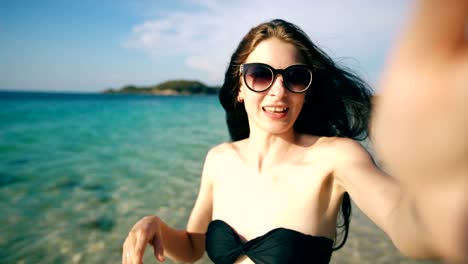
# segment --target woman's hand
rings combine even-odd
[[[164,260],[164,248],[161,235],[161,220],[156,216],[146,216],[138,221],[132,228],[129,233],[123,245],[122,264],[138,264],[143,263],[143,258],[144,254],[147,244],[149,244],[153,247],[154,255],[158,261],[163,262]]]

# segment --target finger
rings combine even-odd
[[[139,243],[140,245],[138,238],[135,238],[135,233],[131,233],[127,238],[124,244],[122,255],[122,263],[125,264],[133,264],[138,263],[138,264],[142,263],[143,254],[144,252],[144,248],[142,249],[143,253],[142,254],[138,254],[139,250]]]
[[[129,235],[126,240],[124,244],[122,255],[122,263],[125,264],[140,263],[140,261],[135,255],[134,245],[136,244],[135,239],[131,236]]]
[[[130,253],[129,259],[131,259],[131,264],[136,263],[140,264],[142,262],[144,254],[148,241],[146,234],[145,234],[141,232],[137,232],[139,233],[135,234],[136,238],[134,243],[133,244],[133,249]]]
[[[417,2],[410,21],[402,37],[403,44],[401,50],[404,51],[403,58],[408,58],[413,62],[428,58],[439,58],[439,56],[451,56],[453,51],[458,49],[465,39],[465,27],[466,11],[468,7],[468,1],[464,0],[451,0],[447,1],[429,0],[422,0]]]
[[[128,263],[127,258],[128,246],[127,246],[129,243],[129,237],[127,237],[124,242],[122,249],[122,264],[126,264]]]
[[[128,264],[133,263],[132,260],[131,256],[132,256],[131,252],[130,250],[126,250],[123,254],[123,263]]]
[[[161,241],[159,238],[155,236],[151,242],[153,249],[154,255],[158,261],[162,262],[165,260],[164,255],[164,249]]]
[[[440,51],[449,50],[453,50],[458,47],[460,43],[464,41],[465,25],[468,3],[468,2],[463,0],[455,0],[443,1],[432,0],[428,1],[420,1],[418,11],[415,16],[414,26],[419,27],[419,31],[414,33],[419,33],[421,43],[429,47],[440,48]]]

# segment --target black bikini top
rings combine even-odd
[[[246,255],[254,262],[258,264],[308,263],[329,263],[333,249],[333,240],[325,237],[307,235],[290,229],[282,228],[276,228],[263,235],[243,243],[237,233],[225,222],[221,220],[214,220],[209,224],[206,236],[206,251],[210,259],[216,264],[232,264],[242,255]]]

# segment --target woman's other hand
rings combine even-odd
[[[124,242],[123,246],[122,263],[125,264],[138,264],[143,263],[143,258],[146,247],[149,243],[153,247],[154,255],[158,261],[162,262],[165,260],[164,255],[164,246],[162,241],[161,232],[160,219],[156,216],[146,216],[141,219],[133,226]]]

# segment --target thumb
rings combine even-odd
[[[157,236],[155,236],[150,243],[152,245],[153,249],[154,255],[158,261],[162,262],[165,261],[164,254],[164,250],[163,245],[161,239]]]

